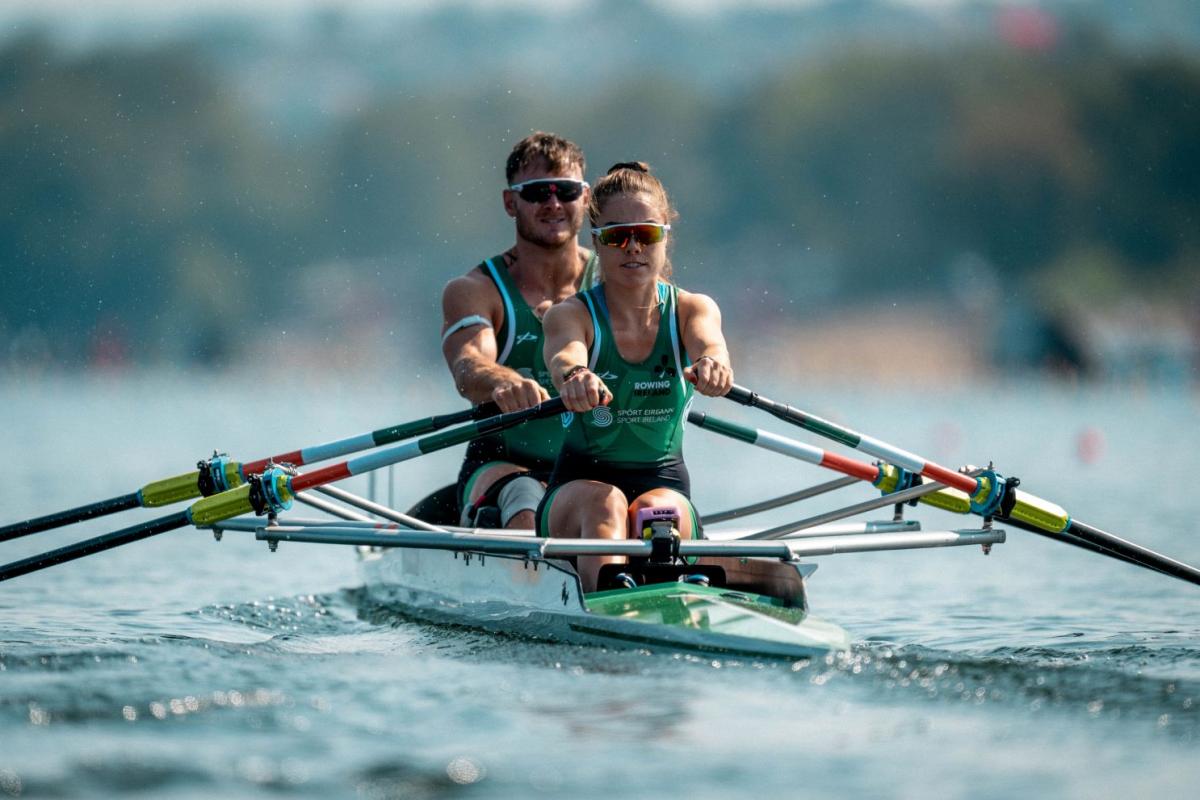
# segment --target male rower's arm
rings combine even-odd
[[[684,377],[695,385],[697,391],[706,396],[724,396],[733,385],[733,375],[729,354],[721,327],[721,314],[718,306],[711,298],[703,294],[687,293],[680,291],[681,322],[683,343],[692,362],[684,371]]]
[[[495,332],[501,321],[501,310],[497,293],[484,276],[471,274],[449,281],[443,292],[443,334],[461,321],[478,316],[489,323],[475,322],[455,331],[442,342],[443,354],[454,380],[457,391],[474,405],[493,400],[504,413],[531,407],[548,398],[548,394],[534,379],[524,377],[514,370],[497,363],[498,349]]]
[[[543,328],[545,336],[544,356],[554,384],[569,411],[584,412],[603,404],[607,405],[612,395],[601,379],[587,368],[588,358],[588,338],[590,334],[590,318],[586,309],[578,299],[571,298],[550,308],[543,319]]]

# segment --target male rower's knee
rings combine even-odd
[[[501,525],[507,528],[512,520],[520,514],[527,511],[531,516],[536,510],[546,490],[544,485],[536,479],[527,475],[522,475],[507,482],[498,495]],[[524,519],[532,519],[530,515]]]

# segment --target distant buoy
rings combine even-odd
[[[1098,428],[1088,427],[1080,431],[1076,439],[1076,455],[1079,463],[1090,464],[1095,463],[1100,460],[1104,453],[1105,445],[1104,436]]]
[[[950,458],[956,456],[962,445],[964,438],[963,429],[955,421],[943,420],[936,424],[932,432],[933,448],[945,458]]]

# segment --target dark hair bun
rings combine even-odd
[[[606,174],[611,174],[619,170],[625,169],[643,173],[650,173],[650,168],[647,163],[638,161],[634,162],[618,162],[611,167]]]

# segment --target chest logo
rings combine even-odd
[[[613,416],[611,411],[605,406],[597,406],[591,413],[593,425],[597,427],[609,427],[613,422]]]
[[[515,342],[516,344],[520,344],[528,342],[535,342],[539,339],[536,334],[528,332],[522,332],[516,337]]]
[[[606,382],[612,381],[619,378],[620,376],[614,373],[610,372],[607,370],[597,374],[597,377]]]

